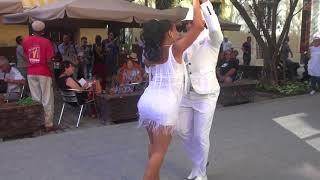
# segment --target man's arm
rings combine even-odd
[[[58,51],[61,55],[62,57],[64,53],[64,48],[63,44],[59,44],[61,45],[58,45]]]
[[[211,44],[216,47],[220,47],[221,44],[223,40],[223,36],[218,18],[213,8],[213,6],[209,0],[202,0],[202,2],[201,7],[206,24],[209,31],[209,35]]]
[[[291,58],[293,58],[293,53],[289,45],[288,48],[288,49],[291,55]]]
[[[25,80],[23,79],[19,80],[9,79],[5,79],[4,81],[11,84],[24,85],[25,84]]]
[[[18,69],[13,69],[10,71],[13,71],[15,75],[14,75],[13,79],[5,79],[5,82],[13,84],[22,85],[24,85],[26,81],[25,81],[24,77],[23,77]]]
[[[246,52],[245,47],[245,43],[243,43],[241,48],[244,53]]]
[[[24,61],[27,61],[26,56],[25,58],[24,50],[22,46],[20,46],[17,50],[17,54],[21,57],[22,57]]]

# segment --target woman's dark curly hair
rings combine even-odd
[[[146,59],[151,62],[159,62],[161,57],[161,46],[164,40],[165,36],[165,35],[172,27],[172,23],[168,20],[151,20],[144,24],[143,25],[143,31],[141,35],[141,39],[143,40],[145,46],[144,50],[144,54],[143,54]]]
[[[61,74],[65,72],[66,68],[70,68],[68,67],[73,66],[75,65],[69,61],[64,61],[60,63],[61,73]]]

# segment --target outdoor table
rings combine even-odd
[[[6,103],[4,104],[0,103],[0,138],[18,136],[16,135],[21,135],[29,133],[32,133],[40,129],[44,122],[43,106],[42,105],[38,103],[34,103],[30,105],[19,105],[16,103]]]
[[[100,111],[102,116],[101,118],[104,123],[106,123],[110,117],[112,122],[124,120],[128,120],[137,118],[138,117],[138,113],[137,104],[139,100],[141,95],[143,94],[143,90],[139,90],[141,91],[136,91],[131,93],[121,94],[109,95],[111,94],[102,94],[98,96],[97,95],[97,100],[98,108]]]

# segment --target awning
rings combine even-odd
[[[129,23],[134,22],[141,23],[153,19],[168,19],[172,21],[176,21],[180,20],[180,16],[177,16],[174,12],[170,13],[140,5],[123,0],[66,0],[62,1],[58,1],[54,3],[39,7],[19,13],[10,15],[5,15],[3,21],[4,23],[11,24],[23,23],[34,20],[50,21],[53,20],[62,19],[66,17],[76,19],[93,20],[108,21],[125,22]]]
[[[235,23],[219,18],[219,20],[221,25],[221,29],[224,31],[240,31],[241,25]]]
[[[23,8],[21,0],[0,0],[0,14],[7,14],[21,12],[23,11]]]

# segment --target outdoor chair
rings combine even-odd
[[[60,93],[62,97],[63,103],[58,123],[58,125],[60,125],[62,118],[64,110],[66,104],[68,104],[74,107],[80,107],[80,111],[78,117],[76,126],[78,129],[84,106],[91,104],[95,104],[94,105],[97,111],[97,115],[99,119],[99,114],[96,103],[95,98],[94,98],[91,100],[80,100],[79,96],[79,92],[78,90],[70,89],[68,90],[60,90]]]
[[[25,87],[26,89],[25,85],[22,85],[20,92],[20,99],[23,99],[25,95]]]
[[[242,71],[238,71],[236,76],[235,81],[239,81],[243,79],[243,77],[244,73]]]
[[[10,100],[9,96],[10,98],[10,93],[3,93],[6,94],[5,99],[5,103],[8,103],[14,101],[22,100],[25,96],[25,90],[26,86],[25,88],[26,85],[22,85],[20,89],[19,96],[18,95],[17,99],[11,100],[13,99]]]

